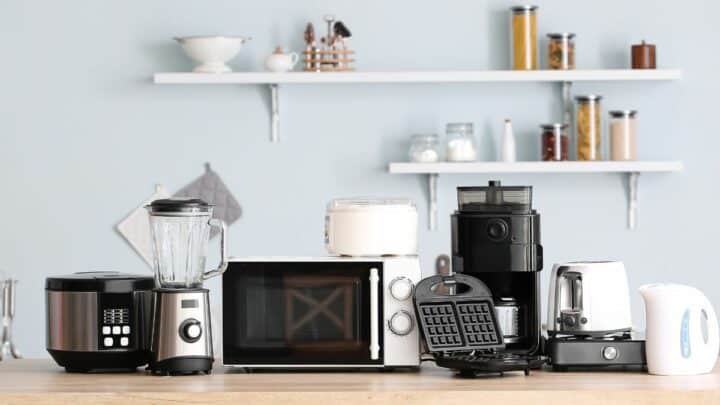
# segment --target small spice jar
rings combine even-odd
[[[584,95],[575,97],[576,105],[576,130],[577,160],[584,161],[594,161],[601,160],[601,137],[602,133],[601,120],[601,108],[600,101],[602,97],[597,95]]]
[[[548,52],[547,57],[549,69],[558,70],[570,70],[575,68],[575,47],[574,40],[575,34],[571,33],[550,33],[546,35],[549,39],[548,44]]]
[[[637,124],[636,119],[637,111],[633,110],[615,110],[609,112],[610,118],[609,130],[611,146],[611,159],[618,161],[637,160]]]
[[[473,125],[472,123],[448,123],[446,126],[447,148],[446,156],[448,161],[472,161],[476,160],[477,153]]]
[[[643,40],[640,44],[632,45],[631,49],[632,59],[632,69],[656,69],[656,45],[648,44]]]
[[[410,161],[414,162],[425,163],[436,162],[440,159],[439,143],[438,136],[434,134],[423,135],[423,134],[411,136],[411,143],[409,151],[409,155]]]
[[[565,132],[568,126],[567,124],[555,123],[545,124],[540,126],[542,130],[541,141],[541,157],[543,161],[568,161],[569,139]]]
[[[511,64],[513,70],[535,70],[538,68],[537,41],[537,6],[527,5],[517,6],[511,8],[511,20],[510,24],[511,30],[511,51],[512,59]]]

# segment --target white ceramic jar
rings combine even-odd
[[[268,70],[274,72],[287,72],[292,70],[297,63],[299,59],[298,54],[293,52],[289,53],[283,53],[281,47],[276,47],[275,51],[270,55],[266,58],[265,65]]]

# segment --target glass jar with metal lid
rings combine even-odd
[[[601,95],[589,95],[575,96],[576,106],[576,132],[577,160],[582,161],[593,161],[602,160],[601,145],[602,147],[602,140],[601,113]]]
[[[513,70],[535,70],[538,68],[537,41],[537,6],[529,5],[511,7],[511,20],[510,24],[511,30],[511,53],[512,57],[511,64]]]
[[[568,161],[569,139],[565,131],[569,125],[560,123],[552,123],[550,124],[544,124],[540,126],[542,130],[541,141],[541,159],[544,161]]]
[[[447,148],[446,156],[448,161],[475,161],[477,156],[476,143],[474,133],[474,128],[472,123],[448,123],[446,126]]]
[[[610,155],[612,160],[637,160],[637,124],[636,119],[637,111],[633,110],[614,110],[609,112],[610,118],[609,131],[611,151]]]
[[[575,68],[575,47],[574,40],[575,34],[564,32],[562,33],[551,33],[547,34],[548,39],[547,59],[549,69],[558,70],[571,70]]]
[[[414,162],[425,163],[436,162],[440,159],[440,154],[438,136],[434,134],[420,134],[412,136],[409,154],[410,161]]]

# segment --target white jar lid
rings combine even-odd
[[[350,198],[346,199],[333,199],[328,205],[328,210],[334,211],[355,210],[391,209],[395,209],[416,211],[415,204],[410,199],[388,198]]]

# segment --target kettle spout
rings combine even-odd
[[[652,293],[652,290],[658,286],[657,282],[652,284],[647,284],[641,285],[638,289],[638,291],[642,297],[646,303],[648,299]]]

